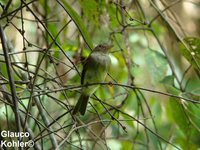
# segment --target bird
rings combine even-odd
[[[100,85],[96,84],[95,85],[87,86],[87,84],[98,83],[104,82],[105,79],[109,70],[111,64],[111,60],[109,55],[109,51],[113,46],[114,45],[104,44],[98,44],[89,55],[86,60],[83,66],[83,69],[81,75],[81,85],[83,85],[81,90],[81,94],[73,110],[72,114],[74,115],[78,113],[78,112],[82,115],[84,115],[86,111],[87,106],[90,96],[97,90]]]

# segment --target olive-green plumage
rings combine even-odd
[[[88,84],[95,83],[99,83],[104,81],[105,79],[110,66],[111,62],[108,52],[109,50],[112,46],[103,44],[104,45],[99,45],[96,47],[94,49],[88,57],[83,67],[81,78],[81,83],[82,85],[86,85],[82,88],[81,95],[73,111],[73,114],[75,114],[79,111],[81,115],[84,115],[86,110],[87,104],[90,97],[97,89],[100,86],[98,85],[87,86],[87,83]]]

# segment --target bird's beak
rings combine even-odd
[[[115,45],[107,45],[106,48],[107,49],[109,50],[110,49]]]

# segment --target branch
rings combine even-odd
[[[15,119],[17,131],[18,132],[22,131],[20,129],[21,125],[19,115],[20,114],[18,106],[18,102],[16,93],[16,89],[13,76],[11,68],[11,62],[9,58],[8,51],[8,50],[6,39],[2,26],[0,24],[0,36],[3,50],[6,66],[8,76],[9,80],[10,89],[11,89],[13,108],[15,116]],[[18,137],[18,139],[20,142],[22,138],[20,137]],[[19,148],[22,149],[24,148]]]

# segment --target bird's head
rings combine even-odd
[[[112,45],[104,44],[100,44],[94,48],[94,51],[100,51],[105,53],[109,52],[109,50],[114,46]]]

